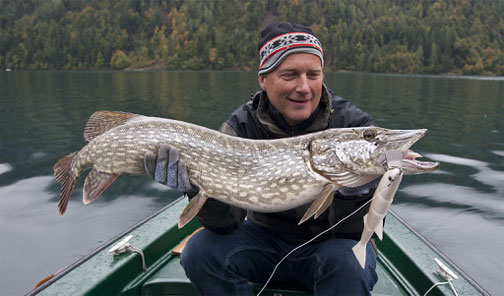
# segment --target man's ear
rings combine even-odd
[[[262,90],[265,90],[265,79],[267,78],[267,74],[263,74],[258,76],[258,81],[260,86]]]

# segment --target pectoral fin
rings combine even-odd
[[[83,203],[87,205],[93,201],[104,191],[111,185],[120,174],[106,173],[100,171],[93,167],[93,168],[88,175],[85,181],[83,191]]]
[[[327,210],[332,203],[334,199],[334,191],[331,191],[327,197],[324,202],[319,209],[315,212],[314,219],[316,219]]]
[[[314,201],[308,209],[298,224],[301,224],[310,218],[315,215],[315,218],[318,218],[331,204],[334,197],[332,193],[336,187],[336,186],[332,184],[327,184],[324,188],[319,198]]]
[[[195,217],[202,207],[208,198],[207,194],[200,190],[198,194],[190,200],[189,204],[185,207],[181,214],[179,218],[178,225],[179,229],[186,225],[189,222]]]

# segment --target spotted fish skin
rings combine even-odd
[[[308,191],[313,195],[319,193],[328,180],[307,169],[309,154],[306,149],[307,139],[297,139],[289,141],[254,141],[225,135],[216,131],[183,122],[166,119],[145,117],[130,120],[132,121],[108,131],[97,137],[77,153],[72,163],[72,169],[76,175],[92,165],[97,171],[114,174],[144,174],[144,156],[147,151],[156,152],[161,144],[168,144],[177,148],[181,159],[185,161],[191,182],[209,195],[218,197],[224,201],[255,210],[277,211],[285,208],[285,203],[296,202],[296,197],[304,191]]]
[[[294,208],[318,198],[321,205],[337,189],[343,186],[361,186],[386,172],[386,163],[382,155],[388,150],[407,151],[410,146],[425,134],[425,130],[395,131],[376,127],[333,129],[301,136],[274,140],[255,140],[229,136],[216,131],[186,122],[114,111],[98,111],[91,116],[85,129],[84,138],[90,142],[79,151],[69,154],[55,164],[54,169],[56,179],[62,186],[59,207],[60,215],[65,212],[71,193],[80,174],[88,167],[93,167],[85,182],[83,192],[83,200],[85,204],[92,202],[121,174],[144,174],[144,155],[149,151],[156,153],[160,146],[167,144],[177,148],[181,159],[185,161],[191,183],[200,188],[200,194],[189,203],[188,215],[184,209],[185,220],[192,218],[209,196],[239,207],[261,212],[275,212]],[[411,174],[434,170],[438,164],[416,162],[411,168]],[[312,214],[319,214],[323,207],[314,209]]]

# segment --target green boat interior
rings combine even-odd
[[[117,237],[91,254],[65,269],[27,295],[198,295],[186,276],[179,262],[179,243],[201,226],[195,219],[180,230],[177,226],[178,216],[187,204],[187,198],[181,198]],[[459,295],[483,295],[487,293],[464,274],[396,216],[390,213],[387,218],[383,241],[377,241],[378,252],[377,269],[379,280],[371,294],[376,295],[423,295],[437,283],[447,281],[439,275],[439,268],[433,258],[438,258],[459,277],[451,282]],[[295,282],[282,285],[268,286],[261,295],[314,295]],[[134,250],[139,249],[143,252],[147,269],[143,270],[141,256],[135,251],[117,255],[111,254],[108,250],[127,235],[132,235],[129,243]],[[455,295],[449,285],[437,285],[427,295]],[[251,283],[256,294],[261,290],[262,285]]]

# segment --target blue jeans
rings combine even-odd
[[[284,255],[297,246],[271,236],[258,226],[250,221],[245,221],[239,228],[229,234],[221,235],[205,229],[195,234],[188,242],[181,255],[181,263],[188,277],[201,295],[254,295],[249,282],[265,283],[276,265]],[[375,252],[371,245],[367,246],[366,264],[365,269],[361,268],[351,249],[357,242],[353,240],[339,239],[333,238],[318,242],[313,242],[291,254],[277,269],[271,283],[282,283],[296,281],[312,291],[317,295],[368,295],[377,281]]]

